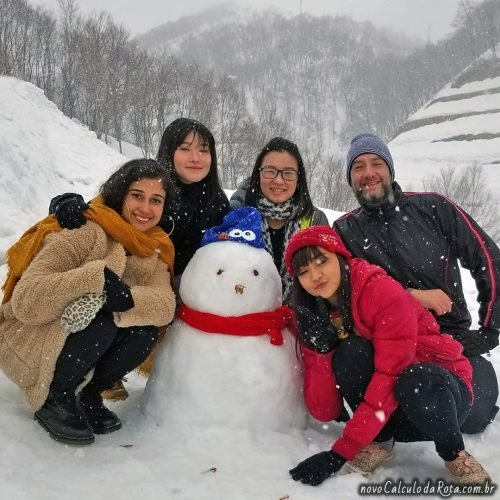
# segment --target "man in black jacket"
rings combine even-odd
[[[475,400],[469,416],[462,427],[462,431],[468,433],[482,432],[497,414],[498,383],[492,364],[482,356],[498,345],[500,322],[500,250],[494,242],[466,212],[446,197],[436,193],[404,193],[394,179],[394,166],[390,151],[382,140],[371,134],[359,134],[352,141],[347,157],[347,178],[361,206],[335,221],[333,226],[353,255],[367,260],[384,268],[386,272],[401,283],[425,307],[434,313],[442,331],[450,334],[463,344],[465,353],[472,365]],[[478,294],[480,328],[471,330],[471,318],[464,295],[458,262],[474,277]]]

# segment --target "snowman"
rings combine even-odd
[[[172,430],[207,428],[242,428],[256,431],[264,429],[284,432],[293,427],[305,427],[306,416],[301,391],[300,364],[296,354],[295,339],[287,328],[291,321],[290,309],[282,306],[281,281],[271,256],[265,250],[261,234],[261,219],[257,209],[245,206],[227,214],[222,225],[207,230],[204,235],[201,248],[197,251],[183,273],[179,291],[182,302],[176,318],[159,349],[144,393],[143,410],[149,420],[153,420],[156,426]]]

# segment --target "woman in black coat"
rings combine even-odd
[[[169,232],[175,248],[175,260],[174,269],[176,277],[182,274],[187,264],[199,247],[203,231],[211,227],[221,224],[224,216],[229,210],[229,203],[219,181],[214,137],[208,128],[199,122],[186,118],[178,118],[168,125],[163,134],[157,156],[158,162],[167,168],[176,187],[175,200],[163,223],[163,229]]]

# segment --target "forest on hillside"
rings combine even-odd
[[[0,0],[0,73],[17,77],[36,84],[67,115],[84,123],[104,141],[108,135],[139,145],[145,156],[154,156],[163,128],[178,115],[196,118],[210,127],[216,137],[222,181],[225,187],[234,188],[248,173],[256,153],[271,136],[284,135],[298,143],[308,168],[309,179],[317,204],[346,210],[353,201],[336,183],[343,182],[341,152],[352,135],[361,130],[372,130],[387,140],[395,135],[406,119],[482,53],[500,41],[500,0],[486,0],[480,3],[469,0],[460,0],[451,35],[436,43],[418,44],[402,35],[376,28],[370,22],[359,23],[347,17],[286,16],[275,11],[261,12],[244,19],[229,10],[212,9],[168,23],[137,39],[132,39],[126,27],[118,24],[105,11],[84,17],[79,12],[77,0],[60,0],[57,13],[31,6],[26,0]]]

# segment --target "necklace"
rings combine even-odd
[[[337,330],[337,335],[339,339],[343,340],[349,337],[349,332],[345,329],[343,324],[342,317],[339,311],[335,310],[331,310],[333,311],[330,311],[330,319],[333,325]]]

